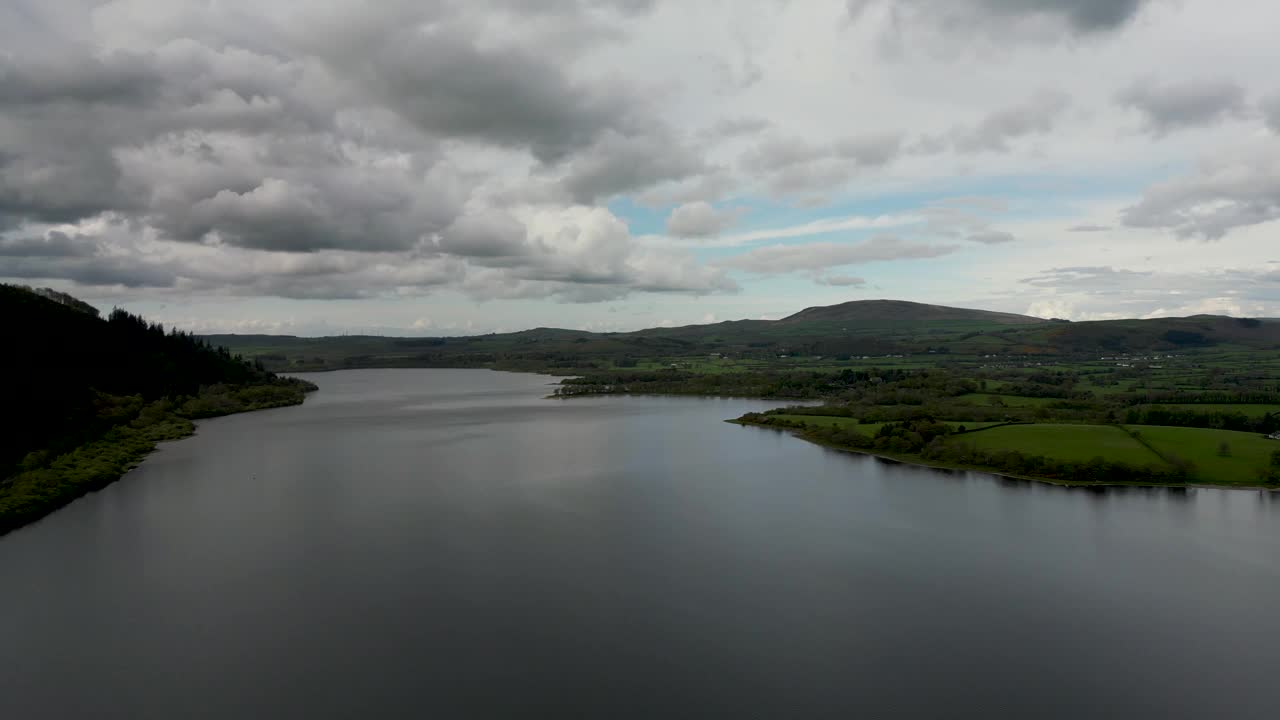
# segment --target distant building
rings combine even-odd
[[[1278,431],[1268,436],[1268,439],[1280,441],[1280,431]]]

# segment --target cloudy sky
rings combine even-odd
[[[741,0],[7,0],[0,5],[0,279],[69,291],[107,309],[116,304],[186,329],[232,332],[454,334],[553,326],[606,330],[785,315],[805,307],[857,299],[896,298],[1078,319],[1219,313],[1280,317],[1280,43],[1280,4],[1250,0]]]

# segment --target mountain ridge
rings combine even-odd
[[[834,305],[810,307],[783,318],[777,322],[798,322],[819,320],[828,321],[857,321],[877,312],[880,316],[878,320],[893,319],[914,315],[911,320],[986,319],[1003,324],[1033,324],[1049,322],[1045,319],[1031,316],[1002,312],[888,299],[871,299],[850,301]]]
[[[1008,313],[890,300],[861,300],[829,306],[812,307],[778,320],[744,320],[609,333],[543,327],[509,333],[454,337],[335,336],[327,337],[209,335],[208,340],[260,361],[271,370],[307,370],[373,367],[474,367],[550,371],[665,365],[674,360],[713,356],[745,361],[773,363],[789,357],[830,358],[872,357],[888,355],[930,355],[972,359],[1006,356],[1077,357],[1168,352],[1213,348],[1247,350],[1280,349],[1280,321],[1221,316],[1069,322]]]

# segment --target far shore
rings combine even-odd
[[[978,472],[1002,479],[1033,482],[1067,488],[1096,488],[1119,487],[1150,488],[1186,488],[1244,490],[1275,493],[1280,492],[1280,488],[1257,484],[1168,483],[1108,482],[1082,482],[1023,475],[1015,475],[980,466],[943,463],[928,461],[913,455],[906,455],[852,448],[826,442],[806,436],[802,429],[779,427],[735,419],[725,419],[726,423],[787,433],[799,439],[828,449],[851,454],[873,457],[891,462],[942,471],[963,471]]]

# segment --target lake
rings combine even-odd
[[[754,717],[1273,718],[1280,665],[1280,495],[1254,491],[1195,489],[1074,489],[1002,480],[979,473],[945,473],[826,450],[775,431],[721,422],[777,403],[734,399],[608,397],[553,401],[548,377],[473,370],[365,370],[307,376],[322,388],[305,405],[202,422],[195,438],[165,445],[124,480],[0,541],[0,718]]]

